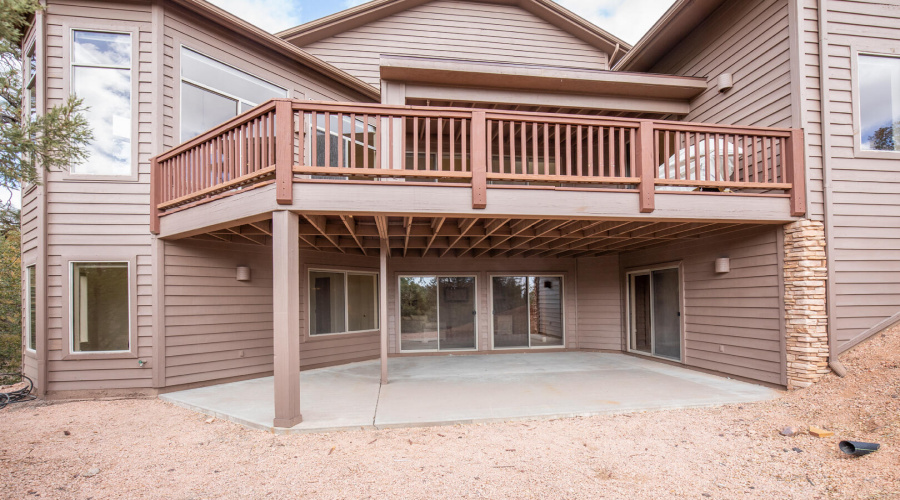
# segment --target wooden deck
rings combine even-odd
[[[797,217],[806,212],[802,135],[800,130],[725,126],[682,122],[477,109],[330,103],[282,99],[266,103],[152,159],[151,230],[159,234],[160,217],[273,183],[276,203],[288,210],[297,204],[295,184],[398,184],[464,187],[471,191],[471,206],[455,208],[453,212],[486,210],[489,190],[518,188],[630,193],[637,198],[634,214],[652,214],[662,193],[705,194],[713,192],[735,198],[788,198],[790,211],[784,217]]]

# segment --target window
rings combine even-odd
[[[447,350],[474,349],[476,345],[476,278],[472,276],[405,276],[400,278],[400,336],[401,350]]]
[[[859,81],[860,130],[861,134],[860,146],[863,151],[900,151],[900,58],[894,57],[866,55],[860,54],[858,67]]]
[[[682,346],[680,272],[678,267],[637,271],[628,274],[628,296],[629,350],[632,352],[667,358],[680,362]]]
[[[71,267],[71,296],[72,340],[71,349],[73,353],[90,352],[129,351],[130,344],[129,264],[125,262],[72,262]]]
[[[71,166],[71,174],[120,176],[132,174],[131,152],[132,112],[132,44],[131,35],[126,33],[98,32],[74,30],[73,35],[72,66],[72,87],[74,94],[82,98],[87,109],[85,116],[93,131],[94,138],[89,147],[89,159],[82,164]]]
[[[26,340],[26,349],[33,351],[36,349],[36,326],[35,322],[36,312],[36,267],[33,265],[26,267],[26,304],[25,326],[27,335]]]
[[[495,348],[563,347],[564,326],[563,321],[562,278],[558,276],[493,276],[492,283],[493,334]]]
[[[377,274],[336,271],[309,271],[310,335],[316,335],[378,330],[378,303]]]
[[[35,45],[32,43],[26,52],[26,58],[24,66],[25,96],[26,105],[25,109],[27,113],[26,117],[29,121],[33,121],[37,115],[37,108],[36,85],[37,77],[36,73],[37,69],[37,62],[36,58]]]
[[[184,47],[181,48],[181,140],[186,141],[269,99],[287,97],[288,93],[286,89],[282,88]]]

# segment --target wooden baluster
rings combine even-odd
[[[565,139],[566,147],[566,175],[572,175],[573,171],[572,166],[572,144],[571,125],[567,124],[566,127],[566,135]]]
[[[464,118],[460,120],[461,133],[460,131],[461,139],[461,157],[462,171],[468,171],[467,156],[468,151],[467,150],[467,128],[466,123],[468,122]],[[486,160],[489,165],[492,161],[492,157],[489,156]],[[491,140],[491,136],[489,134],[486,139],[490,145]]]
[[[555,175],[562,175],[561,150],[560,125],[558,123],[554,125],[555,147]]]
[[[431,151],[431,117],[425,117],[424,141],[425,151],[425,170],[432,170]]]
[[[486,120],[485,122],[486,132],[486,168],[488,172],[494,172],[493,161],[492,162],[493,154],[493,132],[494,120]],[[465,161],[465,131],[463,130],[461,137],[463,141],[463,154],[462,152],[463,162]],[[462,126],[466,122],[462,119]],[[466,171],[464,167],[462,171]]]
[[[538,140],[538,126],[537,122],[532,122],[532,173],[539,174],[539,163]]]
[[[625,166],[626,162],[625,145],[625,127],[619,127],[619,162],[620,176],[625,176]]]
[[[412,117],[413,123],[413,170],[418,170],[418,132],[419,126],[418,121],[418,117],[414,116]]]
[[[606,176],[605,168],[604,153],[604,143],[605,127],[601,126],[598,126],[597,154],[598,160],[598,173],[601,178]]]
[[[358,168],[356,148],[357,122],[355,113],[350,113],[350,130],[349,151],[350,157],[348,166],[352,168]]]
[[[515,150],[516,146],[515,126],[515,122],[511,120],[509,123],[509,142],[510,164],[510,174],[515,174],[516,172],[515,160],[516,156]]]
[[[587,171],[586,176],[590,177],[594,175],[594,165],[593,156],[594,150],[593,146],[594,126],[588,126],[587,131],[587,147],[586,151],[587,155],[587,166],[586,164]]]
[[[337,167],[344,167],[344,126],[343,113],[338,113],[337,116]]]
[[[678,176],[673,176],[670,172],[670,157],[671,159],[670,150],[670,131],[660,131],[661,136],[663,141],[663,149],[664,153],[661,164],[665,165],[664,170],[664,179],[670,179]]]
[[[763,159],[762,164],[763,182],[768,184],[769,180],[769,148],[767,139],[765,136],[761,136],[762,150]]]
[[[633,165],[636,161],[637,156],[636,145],[636,134],[637,130],[633,128],[629,129],[630,139],[630,156],[632,168],[630,169],[632,177],[634,174],[634,169]],[[624,174],[627,176],[630,173],[626,167]]]
[[[549,124],[545,122],[543,124],[543,156],[542,173],[545,175],[550,175],[551,173],[550,169],[549,150]]]
[[[324,143],[324,167],[332,167],[331,160],[331,114],[328,112],[324,112],[324,135],[323,139]]]
[[[576,131],[576,163],[574,175],[577,177],[583,175],[584,166],[583,163],[582,133],[582,126],[577,124]]]
[[[374,115],[375,130],[374,145],[375,150],[374,159],[374,168],[383,168],[382,161],[381,127],[382,121],[382,115]]]
[[[443,122],[442,117],[438,116],[437,121],[437,140],[436,163],[436,170],[440,172],[443,168]]]
[[[449,171],[457,171],[455,159],[455,119],[450,117],[449,122]]]
[[[527,135],[527,131],[526,122],[522,121],[519,126],[520,132],[521,154],[521,166],[520,171],[523,175],[528,173],[527,153],[526,145]]]

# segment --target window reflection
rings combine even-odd
[[[864,55],[859,55],[859,81],[861,136],[861,146],[862,150],[885,151],[900,151],[900,58]]]
[[[82,164],[70,167],[73,174],[104,175],[128,175],[132,174],[131,161],[131,121],[132,115],[131,38],[130,34],[75,31],[73,35],[72,76],[73,93],[82,98],[87,109],[85,116],[93,131],[94,138],[88,149],[90,158]]]

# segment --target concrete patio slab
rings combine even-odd
[[[389,362],[389,383],[382,386],[379,381],[380,363],[376,360],[300,372],[302,423],[290,429],[274,429],[273,378],[269,377],[164,394],[160,398],[178,405],[251,427],[281,433],[326,431],[347,429],[401,427],[594,415],[608,413],[719,405],[773,399],[780,391],[623,354],[579,352],[559,352],[497,355],[435,356],[392,358]]]

